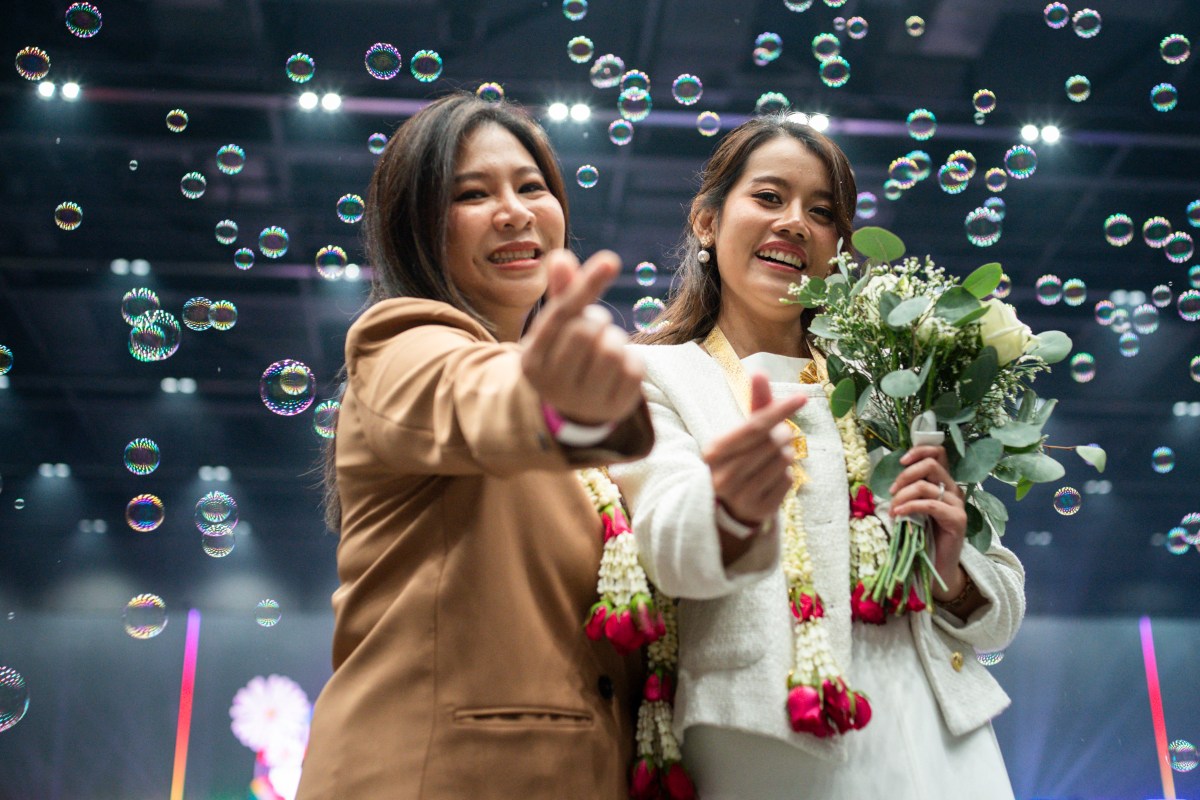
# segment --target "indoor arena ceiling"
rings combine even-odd
[[[100,30],[66,26],[67,1],[20,0],[0,10],[0,53],[39,47],[50,57],[51,98],[11,67],[0,83],[0,343],[13,353],[12,371],[0,378],[0,607],[119,609],[133,592],[152,591],[178,604],[221,605],[269,583],[293,604],[324,609],[333,585],[334,540],[320,522],[314,407],[334,395],[345,329],[364,299],[365,271],[359,227],[338,218],[338,198],[365,192],[374,161],[368,137],[391,131],[432,96],[490,81],[532,109],[551,133],[568,179],[576,250],[616,249],[626,270],[607,297],[632,329],[636,300],[668,294],[671,258],[699,166],[717,141],[697,131],[697,114],[715,111],[725,131],[754,113],[760,95],[778,91],[796,111],[829,115],[829,132],[854,163],[859,189],[877,196],[876,223],[961,274],[986,261],[1000,260],[1013,283],[1010,299],[1033,329],[1062,328],[1094,359],[1094,379],[1082,383],[1065,361],[1039,388],[1062,401],[1050,434],[1057,444],[1099,442],[1110,454],[1102,476],[1068,453],[1066,478],[1013,505],[1007,541],[1028,565],[1031,611],[1046,613],[1186,613],[1200,601],[1200,552],[1170,553],[1163,536],[1200,505],[1200,415],[1200,328],[1177,313],[1195,258],[1174,262],[1143,241],[1143,222],[1161,215],[1175,231],[1198,232],[1200,189],[1200,90],[1195,55],[1182,61],[1160,43],[1174,33],[1200,43],[1200,7],[1192,0],[1087,0],[1103,22],[1092,37],[1084,7],[1073,0],[1061,29],[1047,24],[1041,0],[852,0],[785,3],[781,0],[589,0],[584,17],[572,21],[559,2],[346,0],[97,0]],[[183,331],[177,354],[146,364],[131,357],[121,298],[134,288],[152,289],[176,319],[193,296],[232,302],[238,318],[230,330]],[[609,140],[619,89],[592,86],[590,66],[607,53],[649,76],[652,109],[623,147]],[[263,370],[284,358],[304,362],[318,379],[313,406],[291,417],[270,412],[258,395]],[[236,548],[224,559],[206,556],[192,518],[197,499],[211,490],[235,496],[241,517]],[[1143,318],[1136,356],[1124,355],[1115,330],[1096,323],[1095,304],[1110,297],[1131,312],[1163,284],[1172,294],[1152,333]],[[1025,124],[1058,126],[1059,143],[1034,142],[1036,172],[995,194],[984,185],[986,170],[1001,167]],[[883,187],[893,160],[920,148],[931,156],[933,175],[890,201]],[[1006,203],[1000,240],[988,248],[968,242],[963,219],[992,196]],[[836,34],[850,78],[836,89],[823,83],[812,42],[821,33]],[[152,533],[136,533],[125,522],[126,504],[142,492],[162,498],[166,521]],[[1044,274],[1083,281],[1087,298],[1079,305],[1040,303],[1034,287]],[[958,195],[939,188],[938,169],[958,149],[974,154],[978,172]],[[358,279],[326,280],[314,266],[318,251],[332,244],[364,268]],[[141,436],[158,443],[162,466],[142,477],[125,468],[125,446]],[[403,67],[390,81],[371,76],[363,56],[376,42],[395,45]],[[1133,220],[1133,242],[1119,248],[1105,240],[1104,220],[1119,212]],[[409,64],[420,49],[438,53],[443,71],[431,83],[416,80]],[[274,260],[259,250],[259,233],[272,225],[288,231],[288,252]],[[671,84],[683,73],[700,78],[703,96],[692,106],[675,101]],[[933,138],[914,140],[905,121],[918,108],[937,116]],[[552,122],[546,112],[554,101],[590,106],[588,120]],[[340,94],[340,109],[303,111],[297,100],[304,91]],[[307,83],[290,81],[284,65],[297,52],[309,55],[317,68]],[[230,143],[244,150],[244,167],[234,175],[218,170],[217,151]],[[1065,485],[1083,493],[1078,514],[1056,514],[1052,496]],[[83,220],[73,231],[56,226],[55,210],[76,203]],[[568,58],[568,40],[589,37],[595,50],[583,64]],[[206,176],[204,195],[188,200],[180,181],[194,171]],[[1065,86],[1077,74],[1090,80],[1090,95],[1075,103]],[[1174,450],[1174,469],[1156,472],[1152,455],[1160,445]],[[213,231],[225,219],[237,223],[237,241],[221,245]],[[995,108],[975,121],[977,91],[994,92]],[[634,265],[656,263],[657,282],[640,286]],[[166,121],[173,108],[187,111],[187,128],[173,133]],[[599,174],[589,189],[572,179],[585,163]],[[252,268],[234,266],[239,247],[253,251]],[[1168,97],[1164,82],[1178,90],[1174,109],[1156,110]],[[67,80],[82,88],[73,102],[61,92]]]

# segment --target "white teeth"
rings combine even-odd
[[[773,249],[766,249],[758,252],[756,255],[787,264],[798,269],[802,269],[805,265],[804,260],[795,254],[785,251]]]
[[[525,260],[535,258],[537,250],[518,250],[498,252],[493,254],[488,259],[494,263],[501,264],[519,260]]]

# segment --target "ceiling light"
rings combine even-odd
[[[321,99],[321,106],[325,111],[330,112],[338,110],[343,102],[341,96],[336,93],[330,92],[323,95]]]
[[[569,109],[565,103],[555,102],[548,107],[547,112],[549,117],[552,121],[559,122],[564,121],[569,116]]]
[[[1047,125],[1042,127],[1040,134],[1042,140],[1049,144],[1055,144],[1060,140],[1061,136],[1060,130],[1057,126],[1051,125]]]
[[[573,121],[578,122],[583,122],[589,120],[591,113],[591,109],[587,104],[581,103],[576,103],[570,107],[570,116]]]
[[[822,114],[814,114],[809,117],[808,125],[819,132],[825,131],[829,127],[830,121],[826,115]]]
[[[151,265],[146,259],[134,259],[130,264],[130,269],[133,275],[144,276],[149,274]]]
[[[809,119],[808,115],[800,112],[793,112],[786,115],[786,120],[795,124],[808,125],[809,123]]]
[[[161,388],[164,393],[178,393],[178,379],[171,377],[166,377],[161,380],[160,385]]]
[[[65,478],[70,476],[71,471],[68,465],[64,463],[58,463],[54,465],[54,474],[56,477]]]
[[[130,262],[126,259],[113,259],[110,264],[110,269],[113,274],[120,275],[125,275],[129,273],[130,269]]]
[[[224,482],[228,482],[231,478],[231,471],[227,467],[219,465],[213,468],[213,475],[215,480]]]
[[[207,465],[203,465],[198,470],[198,477],[203,481],[210,481],[214,480],[213,472],[213,468]]]
[[[355,263],[348,263],[343,274],[344,279],[349,280],[358,280],[360,273],[360,267]]]
[[[186,394],[195,394],[197,387],[196,381],[191,378],[186,377],[178,379],[178,392]]]
[[[56,87],[52,81],[42,81],[37,86],[37,92],[40,97],[45,98],[50,98],[54,95]]]
[[[54,466],[49,463],[41,463],[38,468],[39,475],[43,477],[53,477],[54,473]]]
[[[9,379],[7,375],[0,375],[0,389],[7,389],[9,386]]]
[[[313,92],[309,91],[301,94],[298,99],[298,104],[301,109],[307,111],[311,111],[316,108],[318,101],[318,96]]]
[[[1026,124],[1021,129],[1020,134],[1022,139],[1027,143],[1036,142],[1040,134],[1039,129],[1034,124]]]
[[[64,84],[62,88],[62,95],[65,100],[72,101],[77,100],[81,90],[79,84],[72,81]]]

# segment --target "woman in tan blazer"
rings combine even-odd
[[[564,250],[568,206],[561,176],[545,133],[517,109],[459,93],[433,103],[396,130],[375,172],[367,201],[366,242],[374,272],[368,307],[347,333],[345,392],[327,473],[327,521],[340,535],[332,676],[316,704],[298,799],[624,798],[633,742],[631,714],[640,679],[636,656],[619,657],[608,643],[586,639],[582,625],[595,598],[603,525],[573,469],[642,456],[653,446],[638,362],[623,349],[624,335],[592,303],[621,268],[614,253],[598,253],[583,268]],[[543,294],[549,299],[526,333],[529,314]]]

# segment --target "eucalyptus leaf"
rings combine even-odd
[[[1024,478],[1018,480],[1015,488],[1016,490],[1015,498],[1018,502],[1025,497],[1033,486],[1034,482]]]
[[[887,499],[891,498],[890,487],[905,467],[899,461],[905,452],[897,450],[886,455],[873,468],[869,481],[869,487],[873,495],[882,499]]]
[[[991,546],[992,536],[992,531],[985,529],[967,537],[969,543],[977,550],[982,553],[986,553]]]
[[[826,359],[826,368],[830,383],[836,385],[845,375],[845,362],[836,353],[830,353]]]
[[[1017,421],[1026,422],[1032,421],[1037,405],[1037,394],[1031,389],[1027,389],[1023,395],[1018,410]]]
[[[819,315],[813,319],[808,328],[808,332],[820,338],[836,341],[840,339],[840,335],[832,326],[831,319],[826,315]]]
[[[1106,466],[1106,453],[1102,448],[1094,446],[1077,446],[1076,453],[1088,463],[1095,467],[1099,473],[1103,473]]]
[[[1065,474],[1065,470],[1061,464],[1049,456],[1043,453],[1012,454],[1003,461],[1014,468],[1023,480],[1027,480],[1034,483],[1043,483],[1057,480]]]
[[[997,354],[995,348],[989,345],[983,348],[977,357],[963,372],[959,382],[959,392],[962,399],[967,405],[972,405],[982,399],[990,388],[998,373],[999,368]]]
[[[905,246],[899,237],[887,230],[879,227],[870,226],[859,229],[852,234],[852,244],[857,251],[867,257],[882,262],[891,262],[901,259],[905,252]]]
[[[1001,266],[997,261],[980,266],[964,279],[962,287],[976,298],[982,300],[990,294],[998,287],[1003,275],[1003,271]]]
[[[961,410],[961,405],[956,394],[952,392],[945,392],[937,397],[931,407],[937,417],[938,421],[944,422],[958,415]]]
[[[856,414],[862,418],[875,392],[874,386],[867,386],[859,395],[855,408]]]
[[[1011,422],[1003,426],[991,428],[989,435],[999,441],[1008,448],[1023,448],[1037,443],[1042,437],[1042,424],[1015,422]]]
[[[835,273],[825,279],[826,288],[837,285],[848,285],[847,277],[840,273]]]
[[[894,398],[903,398],[911,396],[919,390],[922,382],[919,376],[911,370],[895,370],[882,377],[878,387],[887,395]]]
[[[852,297],[859,295],[869,281],[871,277],[871,273],[867,271],[854,283],[850,293]]]
[[[979,509],[972,505],[967,504],[965,508],[967,519],[967,524],[965,533],[968,538],[979,535],[985,528],[985,520]]]
[[[894,293],[885,291],[881,295],[878,302],[879,314],[880,318],[886,321],[892,312],[901,302],[900,297]]]
[[[887,324],[892,327],[899,328],[909,325],[923,314],[929,306],[929,298],[921,296],[909,299],[898,304],[886,317]]]
[[[954,470],[954,480],[959,483],[977,483],[983,481],[992,471],[1003,456],[1003,445],[997,440],[989,437],[978,440],[967,447],[966,453],[956,466]]]
[[[962,328],[968,324],[977,320],[984,316],[987,312],[987,306],[982,306],[960,317],[952,323],[956,327]]]
[[[1065,358],[1071,351],[1073,344],[1070,338],[1064,332],[1051,330],[1043,332],[1034,337],[1035,345],[1028,351],[1029,355],[1037,356],[1049,364],[1057,363]]]
[[[1044,425],[1049,419],[1058,402],[1058,399],[1051,399],[1042,402],[1040,405],[1034,403],[1034,410],[1031,421],[1039,425]]]
[[[975,311],[981,307],[979,300],[961,287],[952,287],[941,294],[935,305],[935,315],[953,324],[965,316]]]
[[[1007,510],[1001,500],[980,487],[977,487],[971,496],[971,500],[980,510],[995,534],[999,537],[1003,536],[1009,516]]]
[[[852,378],[847,377],[838,382],[830,396],[829,402],[831,413],[838,418],[842,417],[854,406],[856,397],[856,388]]]
[[[957,424],[950,422],[947,426],[951,439],[956,449],[960,456],[966,454],[966,447],[964,441],[963,435],[960,428]]]

